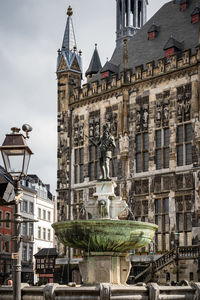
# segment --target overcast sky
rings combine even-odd
[[[29,173],[36,174],[45,183],[50,183],[52,191],[55,195],[56,183],[57,161],[56,157],[57,139],[56,129],[57,107],[56,63],[57,51],[61,46],[66,22],[66,14],[67,8],[70,4],[74,10],[73,19],[78,49],[83,50],[83,67],[85,72],[89,64],[94,48],[94,44],[97,43],[102,65],[106,62],[107,57],[110,59],[115,46],[115,29],[116,25],[115,16],[115,0],[5,0],[0,0],[0,104],[0,144],[2,144],[5,134],[10,132],[10,128],[14,126],[20,127],[25,123],[29,123],[33,128],[30,139],[28,143],[34,153],[30,164]],[[164,4],[168,0],[149,0],[148,13],[148,19]]]

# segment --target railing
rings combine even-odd
[[[160,286],[155,283],[135,285],[133,286],[116,286],[106,283],[102,283],[95,286],[83,286],[75,287],[63,286],[56,284],[47,284],[46,286],[36,287],[23,287],[21,291],[21,300],[59,300],[63,299],[68,300],[75,300],[79,299],[86,300],[120,300],[118,299],[128,300],[132,299],[137,300],[179,300],[187,299],[188,300],[200,300],[200,283],[194,283],[190,285],[186,286]],[[0,287],[0,300],[12,300],[12,287]]]
[[[182,246],[175,248],[161,256],[161,257],[151,263],[149,267],[136,276],[135,279],[137,282],[140,281],[147,282],[151,280],[152,278],[152,274],[153,274],[166,266],[176,260],[183,260],[196,259],[200,257],[200,245],[196,245],[192,246]]]
[[[193,246],[184,246],[178,247],[178,259],[180,260],[184,259],[182,260],[191,259],[196,259],[200,257],[200,245],[195,245]]]
[[[176,251],[177,250],[173,249],[172,250],[166,253],[159,258],[153,262],[152,263],[154,272],[159,270],[163,268],[165,266],[171,263],[176,257]]]

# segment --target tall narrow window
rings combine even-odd
[[[149,159],[149,140],[148,133],[141,133],[136,135],[136,171],[137,173],[144,172],[148,171]]]
[[[97,147],[96,147],[92,145],[90,145],[89,148],[89,162],[88,166],[89,170],[87,171],[89,171],[89,175],[90,181],[92,181],[98,179],[99,173],[98,155]]]
[[[46,240],[46,228],[43,228],[43,240]]]
[[[169,151],[170,137],[170,133],[169,128],[164,128],[166,129],[157,130],[155,135],[156,149],[155,155],[156,159],[156,169],[158,170],[164,168],[169,168]]]
[[[84,148],[77,148],[79,149],[75,149],[74,154],[75,155],[74,160],[74,180],[75,184],[80,183],[82,183],[84,180]]]
[[[192,195],[184,195],[180,196],[177,196],[175,200],[176,200],[176,221],[177,231],[180,232],[184,233],[185,237],[187,236],[187,232],[191,232],[192,228]],[[188,243],[187,238],[184,239],[184,244],[187,245]]]
[[[169,249],[169,245],[167,245],[166,240],[166,236],[169,232],[169,199],[167,198],[162,198],[158,199],[155,199],[155,224],[159,225],[158,226],[158,230],[156,234],[156,239],[158,244],[156,245],[157,249],[167,250]]]
[[[11,228],[10,217],[11,213],[10,215],[10,212],[6,212],[5,215],[5,219],[8,220],[5,225],[6,228]]]
[[[177,129],[177,165],[180,166],[192,164],[192,126],[190,123],[188,124],[179,125]]]
[[[41,227],[38,227],[38,239],[41,239]]]
[[[29,235],[32,236],[33,236],[33,223],[29,223]]]

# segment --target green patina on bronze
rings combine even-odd
[[[55,223],[52,225],[59,240],[61,242],[65,245],[70,247],[84,250],[89,252],[91,251],[100,252],[104,251],[121,252],[123,253],[131,250],[143,247],[150,243],[158,226],[154,224],[143,222],[130,221],[114,220],[107,220],[78,220],[59,222]]]

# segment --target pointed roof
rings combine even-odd
[[[64,48],[69,51],[73,51],[74,47],[77,49],[77,47],[75,35],[73,24],[72,18],[73,12],[71,6],[69,6],[67,12],[67,17],[68,15],[65,31],[62,46],[62,48]]]
[[[178,49],[179,50],[183,49],[182,48],[182,43],[179,42],[171,36],[169,40],[167,42],[164,47],[164,50],[166,50],[174,47]]]
[[[102,69],[102,67],[98,52],[97,48],[97,44],[95,44],[95,48],[90,64],[88,69],[85,74],[86,76],[96,74]]]
[[[101,69],[100,73],[105,73],[103,72],[109,71],[113,73],[118,73],[119,69],[118,66],[115,65],[107,61],[103,68]]]
[[[82,73],[82,66],[81,51],[77,52],[77,47],[75,35],[72,18],[73,12],[71,6],[69,6],[67,12],[67,19],[62,46],[61,51],[59,48],[58,52],[57,67],[57,72],[61,72],[67,70],[72,70],[77,72]]]

